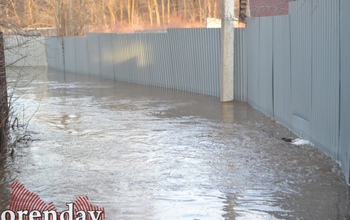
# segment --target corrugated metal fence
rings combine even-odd
[[[26,36],[17,35],[13,36],[4,36],[5,57],[5,61],[6,65],[19,66],[46,66],[45,41],[45,37],[31,36]]]
[[[70,72],[94,75],[109,79],[183,90],[218,97],[220,93],[219,88],[221,54],[220,53],[220,29],[211,29],[199,28],[197,29],[169,29],[163,33],[108,34],[96,34],[90,33],[85,37],[46,38],[47,61],[49,68]],[[235,62],[235,71],[244,73],[237,74],[235,80],[235,99],[246,100],[247,94],[247,56],[245,40],[245,29],[235,29],[235,37],[236,41],[235,50],[236,57]]]
[[[274,118],[300,136],[311,141],[326,153],[340,162],[348,182],[350,177],[350,40],[350,0],[309,0],[290,2],[289,15],[248,19],[247,29],[235,29],[235,87],[235,99],[249,102],[254,107],[269,116]],[[220,29],[170,29],[164,33],[110,34],[89,34],[85,37],[71,38],[46,38],[48,66],[55,69],[92,75],[117,80],[189,91],[218,97],[220,80]]]
[[[310,0],[291,2],[289,6],[289,15],[272,17],[254,18],[248,20],[246,41],[248,54],[247,71],[247,82],[248,94],[244,91],[237,91],[244,101],[246,98],[251,105],[266,114],[274,118],[300,136],[311,141],[326,153],[340,162],[348,182],[350,175],[349,171],[350,131],[350,37],[350,2],[346,0]],[[241,75],[246,72],[236,72]]]
[[[108,34],[89,34],[85,37],[46,38],[47,50],[47,58],[48,66],[55,69],[78,73],[94,75],[113,80],[123,81],[141,84],[158,86],[215,96],[219,96],[220,58],[220,29],[169,29],[163,33]]]
[[[342,12],[340,19],[340,83],[340,126],[339,145],[338,158],[341,162],[343,166],[344,171],[350,183],[350,174],[350,61],[350,43],[349,39],[350,33],[350,1],[342,0],[340,5]]]

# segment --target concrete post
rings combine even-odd
[[[222,0],[222,8],[221,31],[221,71],[220,94],[220,101],[225,102],[232,101],[234,98],[234,0]]]

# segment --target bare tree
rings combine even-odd
[[[8,3],[0,2],[0,26],[0,156],[7,152],[8,147],[13,146],[17,143],[23,141],[28,140],[28,135],[26,134],[26,130],[21,130],[21,132],[17,132],[20,124],[19,120],[16,115],[20,114],[14,107],[15,100],[12,92],[8,91],[7,73],[9,67],[23,60],[26,55],[21,53],[15,54],[17,58],[10,60],[12,62],[8,63],[10,59],[5,59],[5,55],[9,53],[16,52],[16,48],[27,47],[30,40],[35,40],[35,37],[31,36],[34,32],[26,35],[26,33],[21,27],[25,22],[15,23],[21,17],[11,16],[10,9],[5,9],[8,5]],[[22,76],[25,75],[23,69],[19,69],[18,73],[23,73]],[[11,46],[9,44],[9,38],[14,40]],[[16,83],[21,82],[21,78],[17,78]],[[10,154],[13,154],[13,148],[11,148]],[[10,2],[10,6],[15,4]],[[29,40],[21,40],[26,38]],[[28,12],[34,14],[34,12]]]
[[[7,20],[8,24],[15,23],[19,28],[52,27],[57,28],[57,36],[75,36],[84,35],[89,31],[119,31],[115,29],[125,27],[129,30],[133,28],[146,28],[150,26],[162,28],[167,25],[180,27],[203,26],[206,24],[206,17],[217,18],[221,17],[221,0],[98,0],[8,0],[4,1],[0,1],[0,5],[3,18]],[[267,13],[286,13],[289,0],[272,1],[268,0],[251,1],[250,7],[248,0],[237,0],[235,6],[237,15],[235,19],[244,22],[246,17],[250,10],[253,16],[258,16]]]

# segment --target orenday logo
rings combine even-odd
[[[6,210],[1,213],[0,220],[105,220],[105,211],[103,207],[94,206],[88,202],[88,197],[86,196],[76,198],[75,203],[67,203],[67,209],[61,212],[57,212],[57,210],[53,203],[51,202],[47,204],[36,194],[32,192],[25,188],[25,186],[17,182],[11,183],[12,191],[12,198],[8,210]]]

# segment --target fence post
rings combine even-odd
[[[232,101],[234,98],[234,0],[222,0],[222,7],[221,30],[221,71],[220,94],[220,101],[225,102]]]

